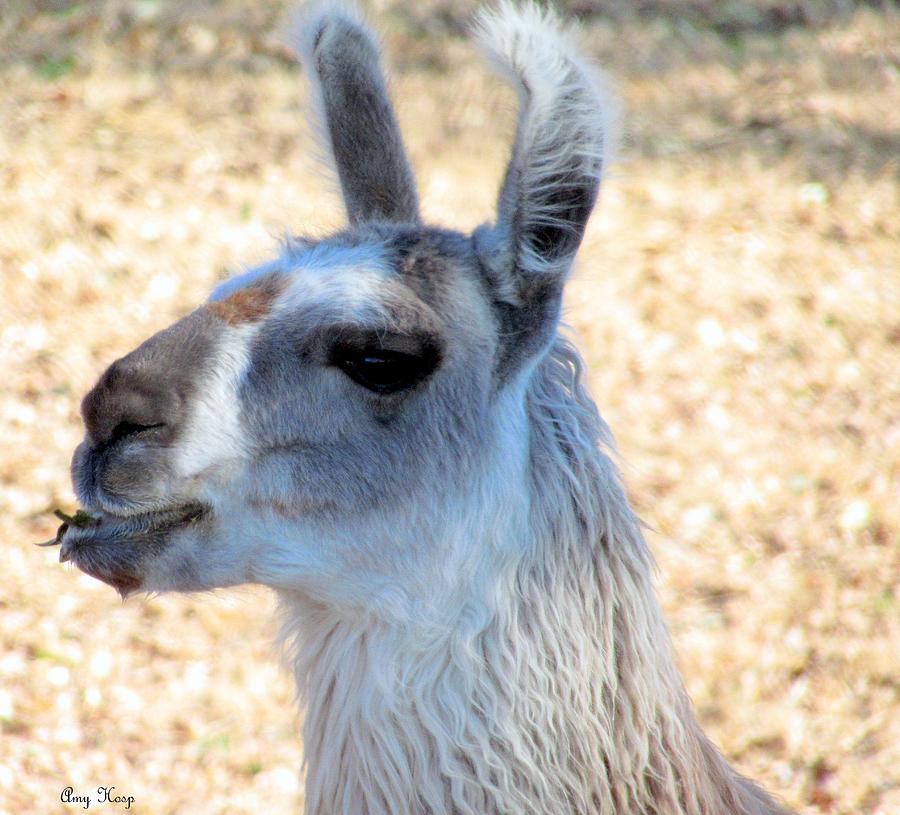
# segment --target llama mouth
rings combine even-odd
[[[208,511],[204,505],[193,503],[166,509],[121,516],[105,512],[93,513],[80,512],[71,520],[78,519],[77,525],[66,520],[60,528],[55,541],[61,544],[59,562],[72,561],[80,570],[114,587],[124,596],[140,587],[143,581],[143,565],[164,549],[172,532],[200,521]]]
[[[198,520],[206,511],[205,507],[197,502],[167,509],[122,515],[101,511],[96,513],[80,510],[71,518],[60,513],[57,515],[65,520],[57,534],[56,543],[61,543],[60,562],[65,562],[72,558],[73,550],[82,545],[119,540],[130,540],[135,538],[166,531],[172,528]]]

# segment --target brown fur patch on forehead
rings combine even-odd
[[[274,272],[258,279],[235,292],[227,298],[209,303],[207,307],[212,313],[230,325],[237,325],[261,320],[270,312],[274,302],[287,285],[285,274]]]

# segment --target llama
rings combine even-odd
[[[480,42],[520,94],[520,114],[511,157],[499,194],[496,221],[465,235],[423,224],[413,175],[382,77],[377,42],[351,10],[323,9],[306,20],[300,49],[314,90],[322,141],[337,173],[350,225],[327,239],[291,238],[274,260],[221,284],[198,309],[111,365],[81,404],[87,434],[73,455],[72,474],[77,497],[93,520],[62,530],[60,557],[122,593],[201,590],[254,582],[278,592],[285,644],[307,712],[304,727],[307,815],[639,815],[773,815],[782,811],[768,795],[735,772],[703,735],[683,687],[653,587],[651,557],[609,452],[612,438],[583,385],[580,355],[558,332],[562,290],[597,196],[611,141],[613,102],[554,17],[534,7],[505,4],[480,16]]]

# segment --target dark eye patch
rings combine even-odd
[[[435,370],[440,361],[440,347],[433,336],[381,335],[353,329],[340,332],[329,352],[328,363],[339,369],[354,382],[377,394],[386,395],[400,392],[411,388],[423,381]]]

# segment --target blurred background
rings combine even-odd
[[[566,318],[588,360],[592,391],[618,439],[633,500],[650,527],[662,598],[691,695],[706,729],[734,763],[804,813],[900,813],[900,63],[900,19],[895,3],[842,0],[571,0],[560,9],[581,23],[586,51],[611,74],[624,103],[624,136],[568,291]],[[340,202],[314,157],[300,68],[279,38],[286,4],[238,2],[0,0],[0,542],[0,814],[65,812],[59,792],[115,785],[139,813],[290,813],[302,803],[300,720],[272,643],[271,595],[252,587],[202,596],[119,600],[112,590],[57,563],[57,552],[29,545],[54,535],[53,508],[74,509],[67,464],[81,434],[78,402],[107,364],[202,301],[216,281],[272,254],[284,232],[325,232],[342,224]],[[378,0],[367,5],[384,34],[398,110],[419,179],[427,219],[466,230],[490,218],[516,115],[513,95],[490,75],[465,38],[472,2]]]

